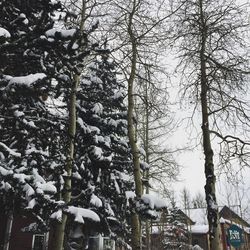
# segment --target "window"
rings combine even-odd
[[[109,238],[104,237],[103,240],[103,246],[104,246],[103,250],[111,250],[115,249],[114,240],[112,240]]]
[[[33,234],[32,246],[32,250],[45,250],[45,235],[43,234],[35,234],[34,236]]]
[[[98,236],[91,236],[93,237],[89,237],[88,248],[90,250],[96,250],[100,249],[100,237]]]

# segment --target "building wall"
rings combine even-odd
[[[9,250],[31,250],[32,246],[33,234],[29,232],[23,232],[22,230],[23,228],[28,226],[33,222],[35,222],[30,218],[25,218],[18,215],[14,216],[13,223],[12,223],[10,239],[9,244]],[[7,219],[7,215],[5,214],[0,210],[0,250],[4,249],[3,248],[6,231]]]
[[[207,234],[192,234],[192,245],[198,245],[204,250],[209,250],[208,243],[208,241]]]
[[[163,249],[163,243],[162,245],[163,238],[163,234],[161,233],[157,234],[152,234],[151,237],[151,250],[159,250]]]
[[[14,221],[13,221],[11,237],[10,244],[10,249],[8,250],[31,250],[32,246],[32,241],[33,235],[32,233],[22,232],[22,228],[29,226],[29,224],[33,222],[31,219],[19,217],[14,217]]]
[[[238,250],[246,250],[250,249],[250,235],[245,232],[244,233],[244,243],[240,246],[241,247],[236,249]],[[228,245],[227,240],[227,229],[232,225],[225,223],[224,223],[222,228],[224,229],[225,241],[225,245],[227,246],[224,246],[223,250],[228,250],[226,249],[234,250],[235,248],[231,246]]]

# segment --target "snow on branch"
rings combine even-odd
[[[7,170],[4,168],[0,166],[0,174],[3,176],[12,175],[13,173],[13,171],[11,170]]]
[[[47,37],[54,37],[58,35],[59,36],[63,38],[69,38],[74,36],[76,32],[76,29],[68,29],[68,30],[57,28],[53,28],[49,30],[45,33]]]
[[[143,194],[141,198],[144,203],[150,205],[148,206],[152,209],[157,209],[166,208],[167,206],[167,201],[164,199],[160,198],[157,196],[153,194]]]
[[[60,221],[62,220],[62,210],[61,209],[53,213],[50,217],[50,218],[55,220]]]
[[[5,150],[11,155],[15,157],[21,157],[21,153],[18,153],[13,150],[10,148],[5,144],[1,142],[0,143],[0,147],[1,147]]]
[[[0,37],[10,38],[11,36],[9,32],[5,29],[1,27],[0,28]]]
[[[84,218],[87,219],[89,219],[96,222],[100,222],[100,218],[96,213],[89,209],[80,208],[78,207],[70,206],[64,211],[74,216],[75,218],[75,222],[77,222],[82,224],[86,223],[84,222]]]
[[[37,81],[46,78],[46,75],[43,73],[37,73],[33,74],[30,74],[26,76],[10,77],[12,76],[5,76],[8,81],[9,79],[9,82],[6,88],[8,89],[14,85],[23,85],[28,87]]]
[[[136,195],[134,191],[126,191],[125,193],[126,197],[128,200],[131,199],[135,199],[136,197]]]

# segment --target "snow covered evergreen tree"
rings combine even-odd
[[[111,235],[124,236],[127,232],[126,218],[129,217],[126,207],[128,203],[126,192],[133,190],[134,184],[130,177],[133,171],[131,159],[131,153],[127,141],[127,115],[126,108],[123,102],[125,95],[123,91],[124,86],[117,81],[114,64],[105,53],[90,65],[87,73],[83,76],[80,84],[77,89],[73,88],[76,75],[80,75],[83,59],[90,53],[93,48],[87,39],[87,35],[77,29],[64,29],[60,22],[55,23],[59,13],[63,16],[64,11],[59,1],[45,0],[2,0],[0,6],[0,132],[2,136],[0,142],[0,202],[7,211],[29,211],[38,221],[39,229],[47,230],[51,219],[61,220],[63,213],[67,213],[72,220],[68,222],[70,233],[88,236],[94,231]],[[77,131],[74,137],[69,136],[69,125],[70,107],[69,100],[73,93],[77,98]],[[63,107],[62,113],[51,108],[51,103],[60,101]],[[69,154],[68,149],[71,142],[75,147],[73,160]],[[72,193],[73,197],[66,203],[63,197],[65,193]],[[68,162],[72,162],[73,168],[73,175],[68,174],[72,171],[65,168]],[[64,183],[68,180],[73,181],[70,189],[65,188]],[[96,222],[102,222],[100,227],[95,227]],[[73,220],[75,225],[70,225]],[[153,207],[146,202],[147,206]]]
[[[80,52],[78,48],[86,41],[81,39],[82,35],[75,29],[65,30],[61,28],[55,28],[55,10],[63,14],[63,10],[59,1],[41,0],[3,0],[0,4],[0,111],[0,134],[2,135],[0,143],[0,186],[1,202],[7,210],[13,211],[16,206],[20,212],[24,209],[31,211],[34,215],[45,228],[48,226],[48,221],[52,213],[61,202],[59,195],[63,181],[61,175],[64,171],[66,152],[67,127],[66,126],[67,116],[59,117],[48,107],[47,97],[55,98],[64,92],[64,96],[69,95],[72,79],[72,73],[78,70],[78,65],[89,52],[88,48]]]
[[[172,202],[172,208],[169,209],[169,213],[167,216],[167,221],[165,226],[164,227],[164,236],[163,243],[164,249],[177,249],[175,250],[181,249],[186,250],[190,249],[188,239],[188,235],[187,226],[184,220],[185,220],[182,213],[176,206],[175,202]]]
[[[103,233],[107,235],[124,237],[124,232],[126,235],[126,208],[127,204],[126,191],[132,190],[133,186],[131,179],[133,169],[132,165],[130,149],[127,142],[128,138],[127,136],[126,107],[124,103],[125,92],[123,84],[117,81],[115,66],[114,62],[110,59],[107,50],[102,56],[98,56],[89,66],[87,72],[82,77],[77,96],[77,106],[78,116],[77,120],[76,149],[76,154],[73,175],[73,187],[72,194],[73,196],[72,203],[76,206],[82,207],[90,209],[98,214],[101,220],[101,227],[96,227],[90,226],[88,230],[84,232],[85,237],[95,232]]]

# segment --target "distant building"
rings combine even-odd
[[[250,250],[250,224],[248,223],[236,213],[228,207],[224,206],[219,213],[220,218],[221,238],[221,245],[223,250],[235,250],[233,249],[242,250]],[[187,230],[189,231],[190,245],[196,245],[200,246],[204,250],[210,250],[209,237],[209,229],[207,221],[207,213],[205,208],[199,208],[195,209],[190,209],[187,211],[187,215],[181,210],[178,211],[181,217],[183,218],[182,221],[186,223]],[[164,250],[162,243],[164,239],[164,228],[166,228],[166,210],[162,215],[160,220],[152,222],[151,231],[151,250]],[[229,244],[228,233],[228,228],[233,225],[236,226],[242,230],[242,234],[243,242],[240,247],[235,248]]]
[[[171,226],[167,220],[167,217],[168,213],[166,209],[162,214],[161,218],[157,221],[152,221],[151,224],[151,250],[162,250],[167,248],[164,248],[164,241],[166,236],[166,232],[168,231],[170,226]],[[174,249],[172,250],[178,249],[185,250],[189,249],[188,245],[191,245],[191,242],[190,227],[195,224],[182,210],[178,209],[177,211],[178,217],[178,219],[182,225],[183,222],[185,225],[185,230],[187,234],[186,237],[188,238],[186,244],[181,248],[177,247],[175,248],[171,247],[171,250]],[[182,232],[182,228],[177,228],[171,232],[173,235],[172,240],[178,242],[180,239]]]
[[[42,232],[37,230],[35,220],[30,214],[22,215],[16,213],[11,220],[0,206],[0,250],[54,250],[48,248],[49,240],[54,240],[49,238],[49,233]],[[126,250],[126,244],[121,241],[116,242],[107,237],[103,237],[100,235],[90,237],[89,244],[89,250]],[[8,237],[9,238],[8,245],[5,244]]]
[[[242,218],[227,206],[224,206],[219,212],[220,219],[221,235],[221,244],[223,250],[231,250],[236,249],[230,245],[229,241],[228,232],[228,228],[233,225],[234,225],[242,229],[242,236],[244,241],[241,245],[237,250],[246,250],[250,249],[250,224],[248,223]],[[189,209],[189,217],[196,223],[190,227],[191,231],[192,239],[192,245],[198,245],[205,250],[210,250],[209,242],[208,225],[206,217],[206,209],[197,208],[199,209]]]

